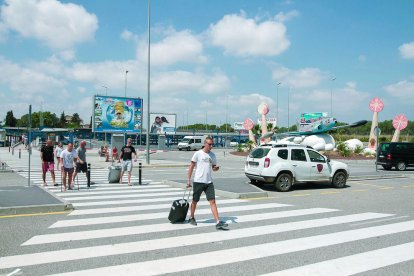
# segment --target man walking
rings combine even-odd
[[[88,178],[87,170],[86,153],[86,141],[82,140],[84,141],[81,141],[79,146],[76,151],[77,151],[77,153],[76,170],[74,171],[73,178],[73,182],[75,182],[76,177],[79,172],[81,172],[85,173]]]
[[[132,163],[132,154],[134,154],[134,161],[137,161],[137,155],[135,149],[132,145],[132,139],[128,137],[127,141],[127,145],[122,147],[120,156],[118,160],[119,163],[121,158],[122,160],[122,167],[120,179],[120,183],[122,183],[122,179],[125,171],[126,169],[128,172],[128,185],[132,187],[131,180],[131,176],[133,164]]]
[[[54,186],[58,186],[57,185],[55,181],[54,164],[54,149],[51,140],[47,140],[45,145],[41,147],[41,152],[40,156],[42,161],[42,171],[43,185],[47,187],[46,179],[46,175],[47,171],[50,171],[53,183]]]
[[[217,166],[217,162],[215,154],[211,150],[213,143],[213,139],[209,137],[204,140],[204,147],[193,155],[188,171],[187,188],[191,186],[191,178],[194,167],[196,167],[193,183],[193,198],[191,206],[191,213],[189,223],[193,225],[197,225],[197,223],[194,216],[196,207],[202,193],[203,191],[206,195],[206,197],[209,202],[212,213],[216,222],[216,229],[224,230],[228,230],[228,225],[224,222],[219,220],[219,217],[215,200],[215,193],[214,186],[212,180],[212,171],[218,171],[219,167]]]
[[[69,143],[67,147],[67,149],[63,150],[61,154],[62,168],[62,175],[63,177],[62,181],[63,187],[63,191],[66,191],[66,180],[68,176],[68,188],[70,191],[73,187],[72,186],[72,177],[74,170],[74,162],[76,162],[78,156],[76,150],[73,150],[73,144]]]

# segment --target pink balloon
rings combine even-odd
[[[244,121],[243,125],[244,129],[248,130],[252,130],[254,127],[254,122],[249,118],[248,118]]]
[[[395,116],[393,120],[393,127],[398,130],[402,130],[406,128],[408,124],[408,120],[406,116],[404,114],[400,114],[396,116]]]
[[[377,97],[374,97],[376,98],[372,99],[369,105],[370,110],[374,112],[378,112],[382,111],[383,107],[384,109],[384,105],[382,101],[382,100]]]
[[[269,108],[267,104],[263,103],[258,106],[258,110],[259,114],[263,114],[264,115],[268,114],[269,110]]]

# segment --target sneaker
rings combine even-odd
[[[57,186],[60,185],[56,183],[52,186]]]
[[[190,218],[188,222],[192,225],[196,226],[197,224],[196,220],[194,219],[196,218]]]
[[[216,229],[219,230],[219,229],[222,230],[228,230],[228,224],[222,221],[219,221],[216,225]]]

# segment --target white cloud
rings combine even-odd
[[[282,22],[288,21],[295,17],[299,16],[299,12],[297,10],[293,10],[286,13],[280,12],[275,17],[277,21]]]
[[[320,84],[322,80],[328,78],[328,74],[323,72],[317,68],[305,68],[296,70],[292,70],[285,67],[281,66],[273,70],[272,75],[273,80],[276,81],[281,82],[281,86],[287,87],[298,88],[305,88],[314,87]]]
[[[412,105],[412,103],[414,100],[414,82],[406,81],[408,80],[405,80],[389,85],[384,88],[386,92],[392,96],[400,99],[402,104],[408,104]]]
[[[72,49],[77,44],[94,39],[94,34],[98,27],[98,21],[96,16],[87,12],[82,6],[70,3],[64,3],[54,0],[6,0],[1,9],[1,17],[2,23],[8,29],[17,32],[23,37],[36,39],[55,50],[61,50],[65,58],[73,57]]]
[[[400,54],[402,58],[407,59],[414,59],[414,42],[410,42],[412,43],[407,43],[400,46],[399,49]]]
[[[215,24],[212,24],[209,29],[209,33],[212,44],[224,48],[226,54],[238,56],[275,56],[280,54],[290,47],[290,43],[286,36],[286,28],[283,23],[270,20],[262,22],[258,22],[254,19],[246,18],[244,13],[238,15],[234,14],[230,15],[226,15],[219,21]]]
[[[121,38],[127,41],[128,41],[134,38],[135,37],[133,33],[128,30],[124,30],[121,34]]]
[[[0,57],[0,83],[7,85],[14,95],[22,99],[27,99],[39,93],[43,95],[52,95],[58,90],[62,89],[65,85],[65,81],[44,73],[35,69],[28,67],[23,67],[19,65],[13,63],[5,59]]]
[[[161,92],[165,92],[171,94],[196,93],[215,94],[225,92],[230,87],[230,82],[228,78],[224,73],[216,72],[210,75],[200,72],[193,72],[178,70],[180,71],[170,71],[157,73],[153,75],[153,79],[151,81],[151,86],[154,91]]]
[[[203,45],[197,36],[193,35],[190,30],[184,30],[178,32],[170,28],[164,38],[159,42],[151,43],[151,66],[166,66],[181,62],[192,63],[206,63],[207,59],[203,54]],[[147,62],[147,42],[143,39],[139,44],[137,50],[137,56],[140,61]]]

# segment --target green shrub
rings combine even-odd
[[[339,152],[341,156],[348,157],[350,156],[352,152],[345,143],[341,142],[339,142],[336,147],[337,147],[338,151]]]
[[[355,149],[354,148],[354,153],[357,154],[358,154],[362,153],[363,149],[363,147],[362,147],[358,145],[357,145]]]

